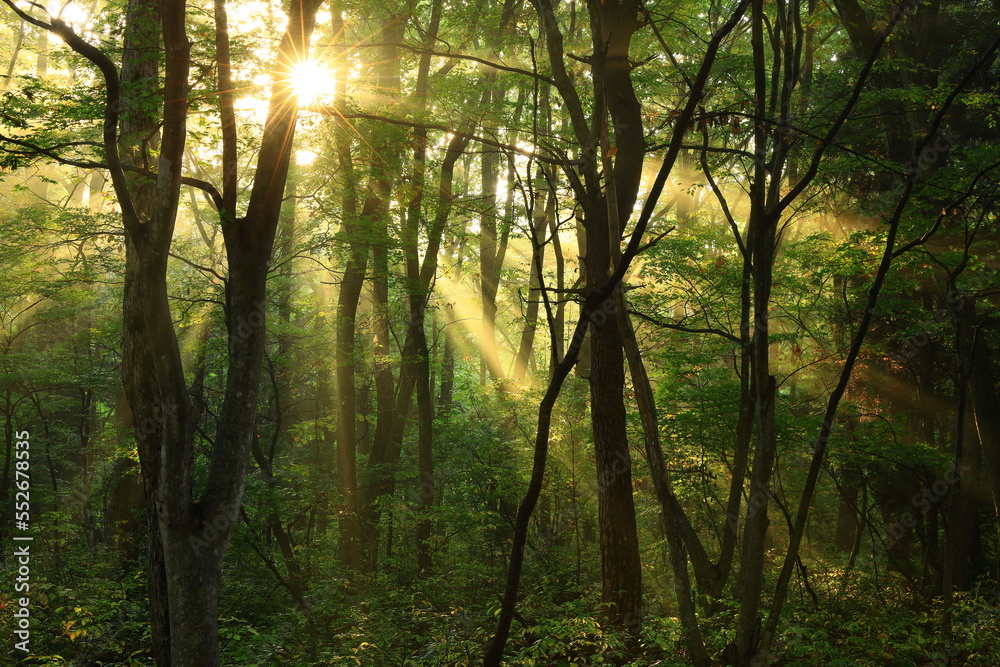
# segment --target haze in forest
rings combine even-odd
[[[3,665],[349,665],[417,667],[1000,665],[1000,396],[998,392],[1000,3],[984,0],[711,0],[428,0],[385,5],[364,0],[99,0],[50,3],[4,0],[0,13],[0,398],[4,428],[0,456],[0,618],[9,635]]]

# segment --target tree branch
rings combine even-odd
[[[388,42],[384,43],[373,43],[360,45],[369,48],[374,47],[391,46],[405,49],[420,55],[428,55],[433,57],[450,58],[475,62],[497,70],[523,75],[555,86],[557,82],[551,78],[535,72],[501,64],[471,55],[435,51],[431,49],[411,45],[399,42]]]
[[[2,0],[12,11],[24,21],[57,35],[74,51],[94,64],[100,71],[105,81],[106,99],[103,129],[103,142],[111,178],[118,197],[123,216],[123,224],[128,231],[138,233],[140,228],[138,215],[129,192],[118,147],[118,126],[121,98],[121,85],[116,65],[106,54],[77,35],[73,29],[58,18],[52,18],[49,24],[21,10],[12,0]]]

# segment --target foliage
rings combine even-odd
[[[613,182],[603,167],[617,164],[617,131],[594,87],[594,6],[554,2],[568,80],[554,69],[537,11],[541,3],[419,2],[390,7],[352,0],[321,14],[314,51],[337,90],[303,107],[262,316],[268,336],[255,423],[253,456],[220,590],[219,632],[224,664],[450,667],[479,664],[500,612],[515,521],[535,454],[535,420],[551,369],[552,349],[564,352],[584,302],[585,214],[578,181],[597,156],[596,191]],[[825,451],[789,596],[769,658],[774,665],[998,665],[996,486],[991,431],[997,392],[973,383],[978,370],[998,368],[997,66],[989,62],[960,93],[923,154],[909,153],[995,34],[997,8],[985,2],[912,3],[809,186],[777,221],[768,309],[768,372],[775,377],[775,462],[767,489],[737,478],[739,530],[756,511],[751,495],[765,491],[769,502],[763,580],[774,585],[809,475],[826,407],[860,322],[897,202],[910,183],[913,195],[899,217],[897,250]],[[125,242],[100,143],[104,90],[94,67],[23,26],[5,8],[0,26],[0,55],[11,67],[0,88],[0,393],[4,437],[0,460],[9,470],[15,431],[31,431],[33,644],[25,665],[152,664],[146,557],[149,512],[133,435],[150,424],[134,423],[121,383]],[[770,39],[781,32],[777,7],[796,7],[803,54],[787,119],[755,118],[755,60],[749,24],[725,40],[626,285],[627,300],[656,405],[659,434],[673,492],[711,562],[722,553],[742,414],[760,396],[747,374],[760,314],[752,311],[755,270],[748,252],[759,147],[776,198],[788,192],[839,113],[868,56],[839,3],[763,3]],[[625,388],[631,477],[643,566],[644,624],[637,636],[608,622],[603,608],[600,495],[586,364],[581,364],[554,406],[546,472],[529,527],[522,587],[506,661],[523,667],[678,667],[692,660],[638,403],[638,379],[630,373]],[[223,231],[210,196],[191,188],[181,204],[164,274],[192,410],[196,506],[207,481],[227,390],[227,361],[241,323],[230,322]],[[663,0],[647,3],[629,52],[629,75],[641,102],[645,145],[641,205],[705,54],[705,41],[730,10],[715,2]],[[246,214],[271,68],[270,48],[286,18],[271,5],[234,0],[228,4],[239,151],[236,216]],[[187,17],[193,65],[184,174],[216,185],[223,179],[214,6],[193,2]],[[716,599],[691,569],[698,620],[710,655],[721,660],[735,639],[742,592],[735,585],[742,545]],[[122,64],[126,6],[98,1],[78,31]],[[340,327],[351,259],[364,260],[351,328]],[[355,406],[354,442],[342,442],[338,413],[345,371]],[[567,88],[579,96],[580,114],[594,122],[592,145],[582,145],[570,117]],[[342,554],[350,520],[361,524],[364,564],[355,569]],[[453,137],[467,138],[447,189],[443,171]],[[426,288],[414,285],[411,263],[426,262],[439,249]],[[0,621],[10,628],[16,594],[0,591]],[[11,484],[6,484],[0,537],[11,533]],[[429,340],[425,359],[406,345],[419,330]],[[416,408],[419,381],[430,396],[430,420]],[[865,17],[887,15],[889,2],[869,2]],[[775,67],[784,45],[772,43],[762,58]],[[17,564],[6,554],[0,572],[11,583]],[[160,107],[159,93],[139,96],[146,111]],[[525,379],[510,377],[523,344]],[[484,326],[492,287],[495,333]],[[751,423],[750,463],[761,434]],[[431,569],[413,556],[428,548]],[[144,144],[155,158],[156,132]]]

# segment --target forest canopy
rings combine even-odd
[[[1000,225],[997,218],[1000,186],[1000,3],[995,0],[425,0],[396,3],[326,0],[1,0],[0,24],[0,405],[3,411],[0,617],[10,632],[5,661],[24,665],[229,665],[514,666],[1000,665]]]

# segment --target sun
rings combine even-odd
[[[298,98],[299,106],[309,106],[332,98],[334,93],[335,80],[331,71],[322,65],[310,60],[306,60],[294,66],[291,72],[291,78],[292,86]]]

